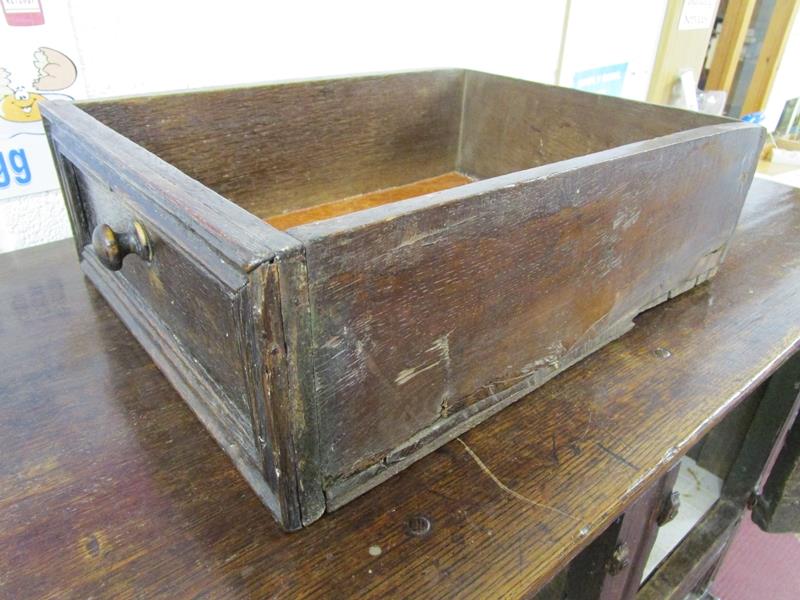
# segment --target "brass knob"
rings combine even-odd
[[[656,520],[657,525],[660,527],[670,522],[678,515],[681,503],[680,498],[680,493],[677,491],[672,491],[664,500]]]
[[[124,257],[130,254],[135,254],[146,261],[150,261],[152,257],[152,249],[149,237],[143,226],[139,222],[133,221],[133,232],[127,233],[116,233],[108,224],[100,224],[95,227],[92,234],[92,248],[100,261],[108,270],[116,271],[121,269]]]

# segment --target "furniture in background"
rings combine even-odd
[[[582,597],[676,597],[708,580],[747,504],[764,505],[766,519],[774,524],[779,511],[769,512],[772,485],[750,494],[792,417],[790,382],[800,344],[800,190],[756,180],[725,261],[715,279],[640,315],[631,331],[503,411],[307,529],[291,534],[282,532],[231,463],[75,264],[73,243],[65,241],[0,256],[0,390],[0,595],[13,598],[154,596],[263,597],[525,597],[577,589]],[[687,453],[709,469],[727,470],[724,495],[639,589],[639,574],[661,522],[667,523],[677,504],[670,487],[681,457]]]

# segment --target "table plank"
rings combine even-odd
[[[350,504],[297,534],[282,533],[221,451],[80,272],[70,241],[0,255],[0,597],[254,596],[259,597],[517,597],[531,592],[549,579],[750,390],[800,346],[800,191],[777,184],[755,181],[729,254],[716,279],[641,315],[631,331],[491,419]],[[429,518],[433,526],[427,536],[410,535],[406,522],[416,514]]]

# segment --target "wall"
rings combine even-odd
[[[563,59],[562,82],[571,85],[574,71],[607,65],[609,60],[631,62],[633,75],[622,93],[640,99],[647,85],[666,1],[610,0],[601,11],[589,0],[556,0],[526,3],[505,0],[486,2],[411,0],[402,3],[360,2],[355,1],[274,3],[243,0],[233,3],[148,0],[110,2],[103,0],[68,0],[69,18],[77,47],[76,63],[86,96],[92,98],[252,82],[381,71],[457,66],[489,71],[549,83],[559,82],[559,58]],[[0,252],[6,251],[69,236],[66,216],[56,191],[0,201]],[[46,14],[49,4],[66,0],[41,0]],[[569,14],[569,36],[562,38]]]
[[[70,0],[71,22],[78,49],[77,65],[89,98],[199,87],[353,73],[452,66],[463,66],[549,82],[555,80],[566,0],[526,4],[503,0],[493,2],[411,1],[393,4],[355,1],[274,3],[241,1],[233,3],[144,0],[118,2]],[[0,252],[69,236],[66,216],[57,195],[50,193],[0,201]],[[51,3],[64,0],[41,0],[46,17]]]
[[[667,104],[672,101],[674,85],[684,71],[693,71],[695,83],[700,77],[711,35],[718,4],[717,0],[669,0],[660,39],[654,72],[650,82],[647,100],[651,102]]]
[[[569,16],[565,32],[564,45],[558,84],[566,86],[575,86],[587,73],[602,72],[603,67],[614,65],[621,66],[624,73],[621,89],[616,95],[642,101],[646,99],[667,4],[667,0],[602,0],[572,0],[569,4]],[[587,86],[588,91],[593,91],[591,86]]]
[[[86,69],[87,86],[90,96],[104,96],[203,86],[367,72],[450,66],[465,66],[540,80],[554,80],[566,0],[542,3],[427,1],[414,0],[400,3],[339,1],[335,2],[236,2],[226,9],[227,3],[175,2],[144,0],[112,3],[72,0],[73,19]]]

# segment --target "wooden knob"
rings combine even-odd
[[[631,562],[630,557],[630,550],[626,542],[619,542],[606,565],[606,570],[608,574],[613,576],[620,573],[629,567]]]
[[[658,527],[662,526],[670,522],[678,515],[681,503],[679,491],[672,491],[664,500],[656,520]]]
[[[151,261],[152,251],[148,234],[140,223],[133,222],[133,232],[127,233],[116,233],[108,224],[100,224],[95,227],[92,234],[92,245],[95,253],[102,264],[111,271],[121,270],[124,257],[130,254],[135,254],[146,261]]]

